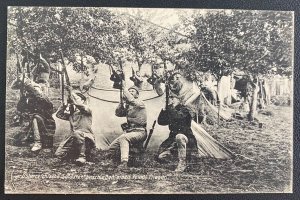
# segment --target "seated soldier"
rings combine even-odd
[[[115,115],[119,117],[127,117],[127,123],[121,125],[124,133],[113,141],[109,147],[109,150],[113,153],[120,151],[121,163],[118,168],[121,169],[127,168],[128,164],[129,156],[129,152],[131,147],[142,145],[145,140],[147,136],[146,129],[147,121],[146,108],[144,102],[139,99],[139,91],[137,87],[133,86],[128,89],[123,85],[123,93],[125,98],[125,102],[126,106],[122,105],[122,103],[119,104],[116,110]]]
[[[130,77],[130,80],[133,81],[134,85],[140,89],[142,88],[143,80],[143,78],[141,76],[139,71],[136,71],[132,77]]]
[[[184,106],[181,102],[178,96],[172,93],[170,96],[170,104],[167,110],[163,109],[159,115],[158,120],[158,124],[163,125],[168,125],[170,132],[169,136],[160,146],[158,152],[157,158],[159,162],[168,162],[172,161],[177,156],[179,161],[176,170],[174,171],[179,172],[183,172],[186,168],[187,164],[186,162],[186,158],[190,159],[192,151],[197,149],[197,145],[196,140],[192,132],[191,127],[192,115],[188,107]]]
[[[17,105],[17,110],[29,118],[29,125],[26,129],[26,134],[24,138],[23,136],[22,142],[27,141],[31,137],[33,137],[34,143],[31,151],[35,152],[40,150],[44,147],[53,147],[53,136],[55,132],[56,125],[54,120],[52,116],[53,112],[53,105],[48,98],[48,97],[43,94],[39,85],[35,83],[26,77],[24,77],[24,81],[22,86],[22,78],[19,78],[13,83],[12,88],[15,89],[19,89],[23,87],[24,91],[25,91],[26,95],[22,96],[20,100]],[[18,143],[18,141],[15,142]]]
[[[86,152],[91,149],[95,148],[95,138],[93,132],[91,128],[92,124],[92,112],[87,104],[86,97],[82,93],[78,92],[72,92],[69,86],[67,89],[69,91],[70,99],[69,106],[61,106],[58,111],[56,115],[59,118],[65,120],[69,120],[71,129],[70,133],[63,142],[62,141],[55,153],[55,155],[62,159],[69,158],[75,158],[76,163],[80,164],[84,164],[86,161]]]

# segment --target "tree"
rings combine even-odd
[[[73,67],[75,71],[80,72],[87,70],[87,66],[75,62],[78,54],[84,58],[88,56],[93,56],[96,61],[108,64],[118,64],[118,59],[113,55],[114,50],[124,47],[124,38],[119,36],[119,32],[125,29],[124,24],[112,13],[106,9],[98,8],[61,8],[57,7],[53,8],[39,7],[11,7],[9,10],[9,24],[14,24],[17,37],[8,41],[13,44],[9,46],[20,52],[31,52],[31,59],[34,64],[38,63],[38,55],[41,51],[51,62],[57,62],[60,58],[58,53],[59,49],[62,49],[64,56],[69,62],[74,63]]]
[[[285,74],[291,74],[292,59],[291,61],[292,23],[292,15],[287,12],[249,11],[230,11],[218,10],[216,11],[210,11],[205,14],[198,14],[194,17],[193,24],[195,28],[190,32],[191,43],[192,47],[186,59],[191,67],[185,69],[189,71],[196,70],[205,72],[210,71],[219,81],[222,76],[230,74],[236,70],[243,71],[254,76],[254,80],[258,80],[259,76],[261,76],[272,73]],[[252,110],[249,114],[249,119],[252,120],[254,115],[253,108],[256,106],[251,106]],[[254,103],[258,93],[252,95],[252,105],[257,105]],[[253,82],[254,91],[257,91]],[[275,66],[276,70],[272,70]]]

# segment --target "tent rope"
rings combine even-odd
[[[88,90],[87,93],[87,95],[90,97],[94,98],[101,101],[112,103],[119,103],[119,101],[115,101],[111,100],[103,99],[90,94]],[[160,97],[163,95],[158,95],[156,96],[142,100],[143,101],[147,101],[155,99]]]
[[[102,91],[112,91],[119,92],[119,89],[112,89],[100,88],[92,86],[90,87],[93,89],[94,89]],[[144,90],[139,90],[142,91],[153,91],[153,89],[142,89]]]

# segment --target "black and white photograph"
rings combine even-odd
[[[6,86],[5,117],[5,171],[4,194],[237,194],[260,193],[293,193],[293,115],[294,31],[294,11],[274,10],[207,9],[160,8],[8,6],[7,12]]]

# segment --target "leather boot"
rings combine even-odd
[[[180,160],[178,164],[176,170],[175,168],[175,172],[184,172],[185,168],[186,170],[187,164],[186,166],[186,161],[182,160]]]

